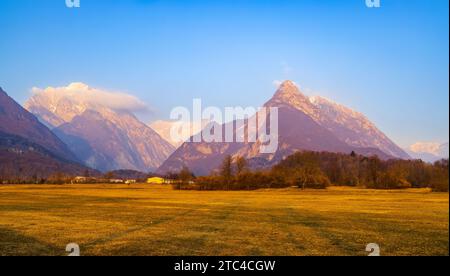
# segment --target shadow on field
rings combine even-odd
[[[0,256],[61,256],[65,254],[64,248],[62,249],[41,241],[32,237],[23,234],[17,231],[9,229],[0,228]]]
[[[132,233],[141,231],[151,227],[154,227],[160,224],[161,224],[177,219],[178,217],[182,217],[188,214],[193,212],[195,210],[191,210],[184,212],[176,216],[168,217],[166,217],[154,220],[149,223],[128,229],[128,230],[113,234],[93,241],[89,243],[83,245],[84,248],[89,249],[93,248],[95,247],[126,236]]]

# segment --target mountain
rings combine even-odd
[[[412,158],[416,159],[420,159],[426,162],[432,163],[441,159],[449,159],[449,144],[447,143],[442,144],[433,142],[419,142],[412,145],[406,150]]]
[[[116,179],[129,180],[144,180],[144,181],[152,175],[152,174],[145,173],[137,171],[131,170],[117,170],[113,171],[107,172],[106,177],[112,177]]]
[[[56,173],[61,173],[69,175],[80,175],[87,171],[95,175],[96,172],[85,167],[79,164],[75,156],[64,143],[34,116],[19,105],[0,88],[0,178],[9,179],[26,179],[31,177],[46,178]]]
[[[449,144],[448,142],[440,145],[438,150],[437,155],[444,158],[449,158]]]
[[[69,149],[66,145],[34,116],[22,107],[11,98],[0,87],[0,131],[4,133],[10,134],[26,138],[31,142],[40,145],[61,158],[73,161],[78,161],[74,154]]]
[[[364,115],[349,108],[322,97],[318,96],[312,97],[308,97],[302,94],[294,82],[290,81],[283,82],[275,95],[266,105],[269,106],[290,106],[304,113],[314,120],[316,123],[332,132],[338,138],[342,141],[351,146],[363,148],[376,148],[391,156],[403,159],[408,159],[409,157],[407,153],[393,142],[383,133],[368,119]]]
[[[302,94],[294,83],[286,80],[279,88],[273,97],[264,106],[268,108],[273,107],[278,107],[278,148],[276,152],[271,154],[260,153],[260,143],[247,142],[243,143],[209,143],[205,142],[195,143],[185,143],[170,156],[156,172],[163,174],[172,171],[177,171],[184,166],[189,167],[195,174],[202,175],[207,174],[218,168],[226,155],[241,156],[248,159],[253,168],[263,168],[272,166],[294,152],[303,150],[337,152],[349,154],[353,151],[366,156],[376,155],[383,159],[388,159],[396,157],[383,151],[378,147],[380,144],[392,146],[390,141],[371,123],[363,116],[355,112],[351,112],[347,109],[339,109],[337,105],[326,109],[306,96]],[[345,117],[352,125],[346,127],[345,122],[337,118],[331,118],[331,108],[337,110],[333,112],[339,112],[341,117]],[[370,139],[366,137],[372,133],[378,134],[376,138]],[[361,133],[361,138],[356,137],[355,133]],[[222,133],[226,129],[226,125],[222,125]],[[406,155],[400,149],[399,153]],[[234,136],[238,135],[235,130]]]
[[[25,107],[48,125],[52,126],[54,131],[69,147],[83,163],[102,172],[123,169],[146,171],[157,169],[167,157],[173,152],[174,148],[151,128],[138,120],[132,112],[125,109],[116,109],[100,101],[92,101],[100,92],[84,84],[75,83],[68,86],[66,90],[50,89],[36,93],[26,102]]]
[[[6,133],[0,131],[0,179],[13,180],[19,180],[45,179],[60,174],[67,176],[78,176],[87,174],[94,176],[100,174],[96,171],[86,167],[78,163],[64,159],[40,145],[20,136],[13,135]]]

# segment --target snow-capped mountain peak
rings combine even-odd
[[[268,101],[265,105],[267,107],[280,107],[285,106],[294,108],[303,112],[312,117],[317,113],[316,107],[312,104],[307,96],[302,93],[295,82],[288,80],[282,83],[277,90],[272,99]]]

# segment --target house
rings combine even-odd
[[[128,179],[130,180],[126,180],[125,183],[126,184],[133,184],[137,182],[137,181],[133,179]]]
[[[150,177],[152,178],[148,178],[147,181],[148,184],[162,184],[166,183],[165,179],[164,179],[160,177]]]
[[[97,181],[98,180],[94,177],[76,176],[78,177],[73,178],[71,181],[72,184],[76,183],[80,184],[89,183],[96,183]]]
[[[78,176],[74,178],[73,181],[78,182],[87,182],[89,178],[87,177],[82,176]]]

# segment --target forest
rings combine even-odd
[[[241,157],[232,158],[228,156],[224,159],[220,170],[208,176],[195,177],[186,166],[178,174],[170,174],[166,177],[177,180],[172,185],[177,189],[190,190],[252,190],[266,188],[283,188],[295,186],[304,189],[324,189],[329,186],[348,186],[378,189],[430,188],[436,192],[448,192],[449,186],[449,163],[447,158],[431,164],[418,160],[405,160],[395,159],[384,161],[375,156],[369,157],[358,155],[353,152],[349,154],[322,152],[311,152],[307,151],[296,153],[288,157],[272,168],[267,170],[255,171],[250,170],[246,160]]]

